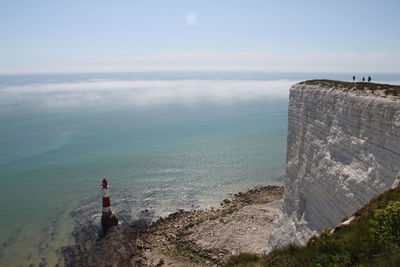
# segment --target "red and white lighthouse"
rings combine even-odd
[[[109,195],[109,185],[107,179],[103,178],[102,185],[103,196],[102,201],[102,207],[103,205],[102,211],[102,215],[101,222],[103,227],[107,228],[118,224],[118,220],[116,216],[112,213],[111,208],[111,203]]]
[[[111,204],[109,194],[109,187],[107,179],[103,178],[102,185],[103,196],[102,201],[103,207],[102,212],[102,216],[108,216],[112,213],[110,208]]]

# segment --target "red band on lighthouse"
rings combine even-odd
[[[103,207],[109,208],[110,206],[110,198],[108,197],[103,197]]]

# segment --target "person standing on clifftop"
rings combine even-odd
[[[371,82],[371,78],[372,77],[368,76],[368,82]]]
[[[353,74],[353,84],[355,82],[355,78],[356,78]]]
[[[362,82],[365,82],[365,77],[363,77],[362,80]]]

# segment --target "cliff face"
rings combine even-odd
[[[275,220],[273,231],[268,238],[269,249],[292,243],[304,244],[312,235],[326,227],[332,228],[339,224],[343,218],[349,216],[377,195],[393,186],[398,185],[400,180],[400,97],[386,95],[389,89],[395,92],[400,88],[387,86],[381,89],[370,84],[354,84],[329,81],[309,81],[292,86],[290,91],[288,141],[285,192],[281,216]]]

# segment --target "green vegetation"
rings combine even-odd
[[[370,221],[370,231],[374,240],[378,242],[383,245],[400,247],[400,200],[395,202],[389,202],[389,205],[384,209],[380,209],[376,211],[373,217]]]
[[[306,246],[300,246],[290,245],[286,248],[275,250],[265,256],[259,256],[248,254],[242,254],[237,256],[233,256],[226,264],[226,266],[297,266],[295,267],[323,266],[400,266],[400,187],[390,190],[371,200],[370,203],[354,214],[356,217],[350,224],[337,227],[333,233],[327,228],[324,229],[319,237],[314,237],[308,242]]]
[[[349,82],[330,80],[310,80],[299,83],[301,84],[316,85],[324,85],[330,87],[337,88],[346,91],[366,91],[375,92],[382,91],[384,95],[400,96],[400,86],[387,84],[370,83],[364,82]]]

